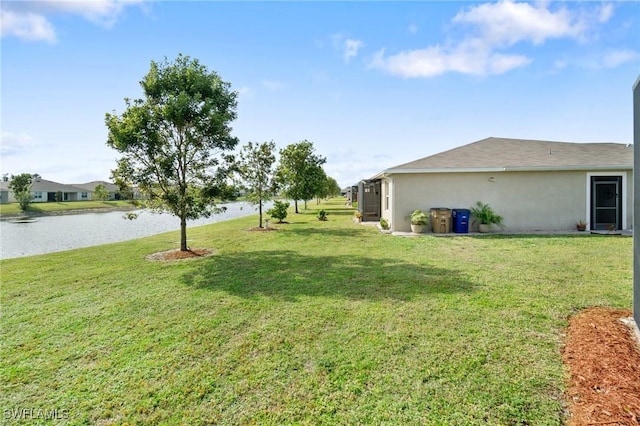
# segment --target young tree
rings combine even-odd
[[[237,145],[237,139],[231,135],[229,123],[236,118],[237,93],[230,90],[230,84],[221,80],[218,75],[188,56],[179,55],[174,62],[151,63],[150,69],[141,82],[145,99],[125,100],[127,108],[122,115],[106,114],[106,125],[109,131],[107,145],[123,154],[111,175],[122,181],[134,183],[148,199],[148,206],[154,210],[169,212],[179,218],[181,231],[180,250],[188,251],[186,230],[187,220],[209,215],[221,209],[216,209],[215,202],[229,190],[226,181],[230,172],[232,157],[228,154]]]
[[[305,140],[295,144],[289,145],[280,151],[281,159],[276,173],[278,182],[284,189],[283,193],[287,197],[294,200],[295,209],[295,213],[298,213],[298,206],[297,201],[302,200],[306,201],[313,198],[317,191],[318,185],[318,180],[325,176],[322,166],[326,161],[325,158],[315,154],[313,144]]]
[[[23,173],[18,175],[12,175],[8,186],[13,192],[16,199],[18,201],[20,210],[25,211],[28,207],[32,199],[31,190],[33,175],[28,173]]]
[[[253,204],[257,204],[259,209],[259,227],[263,228],[263,201],[267,201],[273,198],[276,190],[274,165],[276,160],[274,152],[276,144],[272,141],[259,144],[250,142],[244,146],[240,154],[239,172],[247,188],[247,199]]]
[[[278,219],[278,223],[282,223],[287,216],[288,212],[287,211],[290,206],[290,202],[276,200],[272,208],[266,211],[269,216],[275,219]]]
[[[94,189],[94,195],[96,199],[101,201],[103,202],[109,197],[109,193],[106,187],[102,184],[98,184]]]

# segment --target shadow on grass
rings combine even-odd
[[[29,214],[30,213],[40,213],[44,212],[44,210],[38,207],[31,205],[29,205],[25,211],[20,211],[23,213]]]
[[[337,297],[359,300],[384,300],[388,299],[407,301],[426,294],[441,294],[467,292],[473,291],[473,285],[456,271],[429,265],[425,266],[391,260],[346,256],[307,256],[291,251],[254,251],[231,254],[222,254],[205,259],[182,277],[183,282],[190,286],[220,290],[244,298],[269,297],[277,300],[296,301],[300,297]]]
[[[340,237],[349,237],[362,236],[366,235],[375,228],[368,228],[363,227],[359,228],[335,228],[329,227],[318,226],[314,227],[306,227],[302,228],[296,227],[291,227],[285,231],[304,236],[306,236],[313,234]],[[349,240],[345,240],[345,244],[350,244]]]

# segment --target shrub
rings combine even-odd
[[[282,223],[287,216],[287,211],[290,206],[290,202],[279,201],[275,201],[274,206],[270,209],[265,212],[272,218],[278,220],[278,223]]]
[[[410,216],[410,220],[412,225],[421,225],[423,226],[428,224],[428,215],[420,210],[418,209],[412,212]]]
[[[471,215],[475,217],[481,224],[492,225],[490,224],[502,225],[503,220],[502,216],[496,214],[488,204],[484,204],[478,200],[475,207],[470,208]]]
[[[385,218],[381,218],[380,221],[380,225],[383,230],[389,230],[390,226],[389,227],[389,223]]]
[[[322,221],[326,221],[328,220],[327,215],[328,217],[328,213],[324,210],[320,210],[317,215],[318,220]]]

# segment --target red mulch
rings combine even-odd
[[[198,258],[214,255],[214,250],[210,249],[202,248],[191,248],[187,251],[182,251],[178,249],[155,253],[147,256],[147,260],[156,261],[165,261],[180,260]]]
[[[596,307],[588,309],[570,319],[567,339],[563,354],[563,358],[570,371],[570,380],[567,392],[570,416],[567,425],[640,425],[640,349],[629,328],[619,320],[632,316],[630,310],[616,310]]]

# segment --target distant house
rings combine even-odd
[[[8,186],[8,182],[0,182],[0,204],[5,204],[11,202],[9,197],[13,197],[13,195],[9,189]]]
[[[32,202],[51,202],[56,201],[56,194],[60,193],[61,197],[61,201],[82,201],[91,200],[91,191],[71,185],[64,184],[39,178],[37,178],[32,181],[31,191],[32,195]]]
[[[372,187],[380,186],[380,216],[388,220],[392,231],[410,231],[409,213],[418,208],[427,212],[432,208],[469,208],[478,201],[489,204],[496,212],[504,217],[505,229],[513,231],[549,231],[574,229],[578,220],[586,220],[589,229],[628,229],[632,226],[633,194],[633,145],[611,143],[572,143],[490,137],[464,146],[387,169],[365,182]]]
[[[90,190],[71,185],[64,184],[39,178],[32,180],[31,191],[31,202],[35,203],[40,202],[56,202],[56,194],[60,193],[61,201],[83,201],[92,199],[92,194]],[[7,203],[16,202],[13,191],[9,189],[9,182],[3,182],[0,182],[0,203]]]

